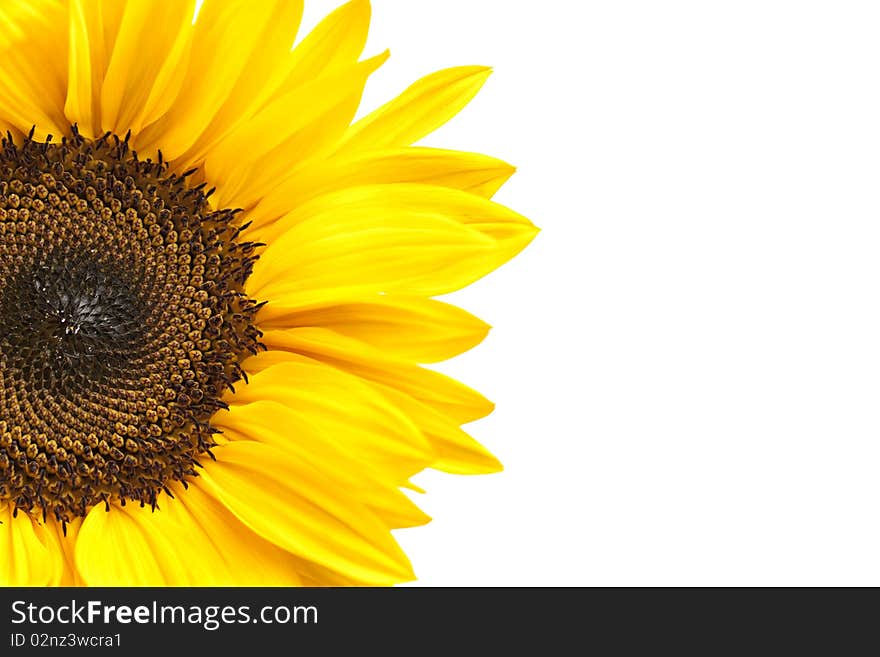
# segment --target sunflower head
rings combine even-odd
[[[0,495],[21,510],[66,523],[100,503],[134,501],[155,508],[158,494],[171,482],[197,475],[196,464],[215,445],[210,419],[224,404],[219,397],[242,376],[240,360],[257,352],[259,332],[253,324],[258,306],[241,291],[255,261],[255,244],[240,240],[233,210],[212,211],[202,186],[188,186],[186,176],[169,173],[166,163],[140,160],[124,140],[108,134],[94,141],[82,137],[75,127],[57,143],[35,143],[29,134],[19,147],[12,138],[4,139],[0,162],[0,273],[5,284],[0,294],[0,399],[5,450],[0,455],[4,476],[0,484]]]
[[[422,365],[446,359],[479,343],[488,327],[468,313],[433,298],[470,284],[517,254],[537,233],[530,221],[489,199],[514,170],[488,156],[412,146],[466,105],[489,75],[483,66],[448,69],[419,80],[393,101],[353,123],[367,78],[388,56],[361,58],[371,9],[361,0],[342,6],[293,48],[303,7],[297,2],[174,2],[15,0],[0,8],[0,127],[5,131],[0,158],[0,583],[33,585],[390,584],[412,578],[412,570],[389,531],[428,521],[401,489],[425,467],[470,474],[497,471],[501,465],[460,427],[492,411],[492,405],[476,392]]]

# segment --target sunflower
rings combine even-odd
[[[4,132],[0,161],[0,582],[15,585],[388,585],[413,579],[412,567],[390,532],[429,521],[404,492],[413,475],[429,467],[461,475],[498,471],[501,464],[460,427],[494,408],[482,395],[427,367],[479,344],[489,327],[468,313],[434,298],[470,284],[515,256],[537,232],[529,220],[489,199],[514,171],[509,165],[484,155],[411,146],[464,108],[490,74],[476,65],[443,70],[417,81],[397,98],[355,122],[364,84],[389,54],[362,58],[370,16],[369,2],[356,0],[337,9],[294,47],[302,3],[288,0],[125,1],[121,0],[5,0],[0,13],[0,127]]]

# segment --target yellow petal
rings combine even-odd
[[[344,5],[330,15],[291,52],[291,47],[302,16],[302,1],[279,0],[272,2],[268,1],[257,5],[252,11],[273,11],[242,75],[224,104],[191,149],[175,163],[178,168],[186,169],[199,164],[238,128],[251,122],[255,115],[270,105],[285,107],[285,100],[293,91],[299,91],[300,95],[323,99],[327,92],[314,86],[314,82],[353,69],[363,48],[370,17],[369,3],[359,0]],[[341,109],[338,101],[332,110],[327,110],[328,121],[338,114],[342,124],[331,133],[334,140],[345,130],[361,98],[359,91],[357,96],[343,99],[350,108]],[[280,121],[269,126],[265,132],[257,135],[262,143],[277,147],[281,141],[276,131],[279,126],[286,126],[289,119],[295,116],[296,107],[287,104],[288,113]],[[343,82],[335,78],[330,88],[337,96]],[[279,149],[279,153],[292,152],[301,144],[292,144],[286,149]],[[238,151],[236,155],[252,152],[253,143],[247,143],[245,151]],[[239,164],[237,157],[232,164]],[[236,206],[245,205],[237,201]]]
[[[92,509],[84,521],[77,537],[75,552],[76,563],[85,583],[94,586],[184,586],[297,585],[299,581],[294,561],[288,554],[262,539],[242,524],[214,498],[201,491],[198,480],[186,488],[178,481],[170,485],[174,498],[161,494],[156,511],[131,502],[123,506],[113,504],[108,513],[102,504]]]
[[[190,482],[186,490],[178,482],[171,488],[179,504],[172,505],[166,502],[165,509],[189,517],[189,522],[180,522],[177,526],[185,528],[187,532],[176,534],[174,540],[184,542],[196,540],[188,554],[195,560],[207,554],[209,573],[195,585],[240,586],[293,586],[301,584],[299,573],[300,565],[290,554],[262,538],[247,528],[224,506],[203,490],[201,479]]]
[[[372,150],[408,146],[435,130],[457,114],[477,93],[491,73],[490,68],[479,66],[466,66],[446,69],[427,76],[413,84],[397,98],[355,123],[346,134],[339,148],[339,152],[349,152],[359,150]]]
[[[67,4],[48,0],[43,0],[26,10],[21,10],[26,4],[16,0],[9,10],[13,17],[13,46],[3,49],[0,67],[0,113],[6,122],[26,134],[35,126],[35,139],[41,141],[51,134],[57,137],[67,132],[68,122],[63,113],[67,87],[67,57],[68,33]]]
[[[168,43],[163,62],[149,87],[149,94],[141,107],[134,101],[127,101],[132,113],[123,115],[119,120],[120,126],[118,131],[121,135],[123,129],[138,132],[161,117],[173,107],[184,83],[191,53],[193,38],[193,31],[190,19],[194,12],[194,4],[185,1],[180,3],[180,10],[173,13],[169,20],[173,25],[176,20],[184,20],[175,31],[176,37]],[[164,57],[160,52],[156,59]]]
[[[55,548],[63,558],[58,561],[61,568],[56,584],[60,586],[82,586],[83,582],[76,569],[75,563],[74,552],[77,535],[82,522],[82,518],[75,518],[66,525],[66,532],[62,523],[49,519],[45,526],[50,537],[54,542]]]
[[[266,401],[277,402],[293,412],[284,416],[291,426],[284,426],[284,434],[302,434],[303,439],[290,438],[292,448],[312,448],[312,444],[305,444],[305,438],[315,438],[314,448],[339,448],[343,458],[347,456],[366,464],[386,465],[398,472],[391,480],[395,486],[433,460],[433,454],[418,428],[394,406],[358,377],[317,362],[302,361],[279,363],[249,377],[249,384],[236,387],[236,392],[226,394],[223,401],[236,406],[247,406]],[[250,417],[254,411],[242,408],[236,413],[218,413],[211,421],[219,426],[228,426],[248,434],[246,417]]]
[[[111,0],[70,0],[67,96],[64,109],[67,122],[78,126],[80,133],[91,138],[104,133],[101,118],[101,93],[110,58],[114,50],[127,3]]]
[[[331,146],[342,133],[356,111],[367,79],[387,58],[386,53],[338,72],[325,75],[276,98],[255,116],[226,137],[206,156],[205,167],[207,177],[217,189],[217,202],[219,206],[249,207],[285,179],[296,164]]]
[[[329,301],[357,294],[381,292],[433,296],[455,291],[485,276],[521,251],[535,236],[539,230],[523,217],[501,205],[461,191],[427,185],[401,184],[358,187],[328,194],[312,200],[274,224],[248,232],[250,238],[269,243],[247,284],[250,295],[268,299],[282,299],[286,305]]]
[[[18,45],[23,41],[27,40],[35,25],[35,21],[42,23],[44,21],[48,23],[64,10],[59,0],[4,0],[0,10],[0,49]]]
[[[113,504],[108,511],[100,504],[92,508],[82,523],[75,546],[75,564],[87,586],[172,586],[178,583],[188,583],[188,575],[179,559],[166,558],[174,553],[174,547],[165,533],[148,534],[137,520],[138,511],[151,512],[149,508],[141,509],[135,504],[129,504],[124,507]]]
[[[267,330],[262,339],[270,350],[288,351],[321,361],[357,375],[364,379],[386,385],[405,393],[461,423],[468,422],[488,415],[494,408],[493,404],[477,392],[440,373],[420,367],[406,360],[395,358],[376,348],[326,329],[314,328],[299,328],[283,330]]]
[[[292,454],[266,444],[246,441],[235,441],[214,449],[218,461],[205,464],[202,487],[225,505],[243,522],[260,535],[301,558],[309,560],[360,583],[371,585],[388,585],[410,580],[413,576],[409,562],[384,524],[356,500],[346,499],[344,493],[329,486],[327,478],[306,463],[295,459]]]
[[[234,88],[197,141],[175,164],[180,170],[186,170],[201,163],[209,151],[235,129],[250,119],[272,98],[285,91],[283,83],[294,64],[294,58],[290,51],[301,21],[303,10],[303,0],[266,0],[253,6],[254,11],[268,13],[260,36]]]
[[[477,231],[442,216],[405,211],[390,212],[384,216],[367,207],[353,205],[346,207],[330,207],[309,219],[298,223],[266,249],[247,284],[247,292],[255,298],[278,299],[288,306],[379,292],[432,296],[459,290],[490,272],[495,266],[496,242]]]
[[[350,68],[359,58],[365,45],[371,16],[370,2],[364,0],[354,0],[340,7],[326,17],[293,51],[291,71],[283,86],[287,89],[293,89],[321,76]]]
[[[433,459],[433,452],[423,447],[423,452],[431,456],[415,460],[402,448],[388,444],[394,441],[358,426],[358,407],[352,406],[341,411],[336,418],[328,417],[322,409],[296,408],[269,400],[232,405],[229,410],[218,413],[212,421],[228,440],[251,440],[269,445],[290,453],[323,474],[329,486],[369,507],[389,529],[422,525],[430,520],[398,487],[402,481],[428,466]],[[344,398],[344,394],[335,391],[332,400]],[[370,417],[364,417],[364,424],[370,422]],[[370,437],[377,444],[369,445]]]
[[[502,464],[484,447],[459,427],[458,423],[452,420],[446,415],[436,410],[393,387],[373,382],[373,386],[380,391],[418,426],[430,442],[437,458],[430,467],[454,474],[470,475],[495,473],[503,470]]]
[[[411,420],[429,441],[435,456],[432,468],[455,474],[486,474],[500,472],[504,467],[490,452],[462,429],[458,421],[395,387],[375,380],[365,379],[366,383],[384,396]],[[281,363],[306,363],[315,362],[313,358],[295,352],[272,349],[247,359],[241,365],[252,376]],[[421,493],[425,491],[407,481],[403,486]]]
[[[101,121],[104,129],[123,135],[130,129],[138,131],[142,128],[144,115],[153,112],[159,104],[166,108],[180,89],[183,79],[180,73],[186,69],[192,32],[192,20],[195,9],[195,0],[181,0],[174,2],[126,2],[101,89]]]
[[[479,154],[418,147],[408,147],[347,155],[311,161],[291,174],[290,178],[265,196],[254,209],[248,213],[248,220],[256,227],[271,223],[291,210],[320,195],[356,186],[395,183],[420,183],[462,190],[489,199],[515,171],[514,167],[494,158]]]
[[[11,504],[4,504],[0,510],[0,569],[0,586],[43,586],[55,584],[60,580],[64,569],[63,557],[45,526],[20,511],[14,518]]]
[[[369,344],[397,357],[423,363],[439,362],[470,349],[483,340],[489,331],[489,326],[469,313],[456,307],[436,300],[398,295],[373,295],[354,299],[304,307],[286,305],[282,298],[263,307],[257,317],[257,325],[264,329],[280,329],[300,327],[322,327]]]
[[[241,364],[242,368],[249,376],[249,377],[263,371],[268,368],[281,363],[298,362],[313,363],[320,362],[312,358],[289,351],[275,350],[269,350],[267,351],[262,351],[258,354],[244,359]]]
[[[358,216],[373,216],[373,224],[382,224],[387,215],[406,216],[439,215],[476,230],[494,240],[500,249],[497,255],[507,255],[509,250],[519,251],[527,245],[539,231],[527,218],[502,205],[464,191],[436,185],[412,183],[394,183],[365,185],[337,190],[312,199],[273,223],[249,229],[248,236],[271,244],[300,223],[319,215],[335,212]]]
[[[268,23],[274,15],[271,3],[248,0],[205,0],[194,26],[187,73],[171,110],[137,135],[134,144],[139,151],[151,153],[160,148],[167,160],[174,160],[193,147],[230,97],[242,75],[248,75],[247,67],[255,50],[261,47]]]
[[[94,137],[100,126],[100,85],[103,62],[106,56],[104,52],[103,26],[100,20],[100,3],[87,3],[83,0],[71,0],[70,5],[69,79],[65,109],[65,115],[72,124],[78,124],[82,134],[89,137]],[[97,34],[99,38],[93,40],[92,34]]]

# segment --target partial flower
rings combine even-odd
[[[528,219],[490,200],[514,169],[484,155],[412,146],[467,105],[490,73],[477,66],[446,69],[418,81],[393,101],[352,124],[367,79],[389,56],[362,57],[370,16],[368,1],[344,4],[293,48],[303,8],[299,1],[206,0],[196,15],[196,3],[123,0],[11,0],[0,9],[0,127],[4,132],[0,161],[0,582],[13,585],[388,585],[415,577],[391,530],[429,521],[402,490],[413,475],[429,467],[460,474],[494,473],[501,464],[460,427],[494,408],[481,394],[422,365],[447,359],[480,343],[489,329],[479,318],[435,298],[469,285],[519,253],[537,233]]]

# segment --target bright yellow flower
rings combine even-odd
[[[475,95],[490,71],[474,66],[442,70],[415,83],[394,101],[352,124],[367,79],[388,55],[361,59],[370,17],[369,2],[354,0],[332,14],[292,50],[303,6],[288,0],[206,0],[195,20],[195,1],[12,0],[0,9],[0,128],[8,132],[0,157],[0,580],[12,585],[386,585],[413,579],[412,568],[389,531],[429,521],[401,490],[413,475],[428,467],[466,475],[496,471],[500,464],[459,427],[493,410],[482,395],[421,365],[447,359],[481,342],[488,326],[468,313],[432,298],[464,287],[512,258],[537,232],[527,219],[489,200],[514,169],[483,155],[411,146],[452,117]]]

